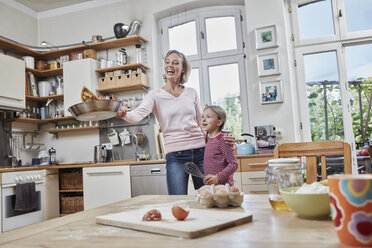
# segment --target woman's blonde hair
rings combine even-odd
[[[209,105],[211,106],[206,106],[204,109],[204,111],[208,109],[212,110],[217,116],[219,120],[222,120],[223,122],[219,128],[219,131],[223,131],[222,130],[226,122],[226,111],[222,107],[215,105]]]
[[[190,74],[190,66],[189,62],[184,54],[176,50],[169,50],[165,56],[164,60],[164,64],[166,60],[172,53],[176,54],[181,58],[182,62],[182,66],[184,70],[181,75],[180,78],[180,82],[178,83],[182,84],[186,83]],[[167,75],[163,74],[163,78],[166,83],[166,76]]]

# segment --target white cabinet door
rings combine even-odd
[[[25,61],[6,55],[0,54],[0,109],[18,110],[25,109]]]
[[[97,88],[98,84],[98,75],[95,71],[98,67],[98,61],[89,58],[85,59],[71,61],[63,63],[63,69],[64,91],[64,100],[65,116],[71,116],[68,110],[69,107],[73,105],[81,102],[81,90],[84,85],[94,93]]]
[[[44,220],[46,220],[59,217],[59,176],[58,169],[47,169],[45,174],[44,187]]]
[[[130,166],[110,166],[106,167],[87,167],[83,168],[83,179],[84,201],[84,210],[85,210],[101,206],[115,202],[131,198],[130,170]]]

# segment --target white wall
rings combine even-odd
[[[34,46],[37,45],[38,39],[38,21],[36,17],[31,14],[33,13],[27,14],[12,7],[0,1],[0,35],[9,39],[25,44]]]
[[[277,140],[281,143],[295,141],[297,126],[295,123],[295,113],[293,100],[293,96],[291,90],[291,80],[289,72],[292,63],[288,60],[289,48],[289,44],[288,35],[286,34],[285,9],[282,1],[272,0],[245,0],[245,6],[247,22],[248,44],[249,55],[248,56],[250,68],[248,78],[248,88],[251,97],[250,101],[253,110],[252,117],[254,126],[263,125],[273,125],[277,128],[283,129],[283,139]],[[269,81],[272,80],[282,80],[284,103],[260,105],[259,81]],[[273,24],[277,25],[279,47],[257,50],[255,44],[255,28]],[[279,56],[279,60],[281,75],[258,77],[257,59],[257,55],[264,54],[278,52]]]
[[[140,20],[143,24],[138,34],[149,41],[147,45],[148,61],[150,69],[148,73],[150,85],[160,85],[154,82],[155,75],[154,71],[160,71],[162,67],[156,63],[157,35],[156,20],[165,16],[197,7],[202,7],[215,5],[244,3],[245,7],[248,38],[248,55],[247,81],[252,113],[251,116],[253,126],[271,124],[283,130],[284,138],[279,141],[280,143],[298,141],[298,124],[296,110],[296,104],[293,100],[293,86],[295,82],[291,77],[290,71],[293,71],[292,64],[289,59],[291,51],[286,18],[286,10],[283,1],[275,0],[234,0],[230,1],[218,0],[180,0],[176,1],[166,0],[123,0],[123,1],[97,7],[88,7],[76,12],[72,12],[61,15],[50,15],[44,11],[40,16],[38,24],[33,21],[27,24],[26,33],[5,26],[5,33],[0,29],[0,34],[9,37],[19,40],[33,42],[37,36],[37,24],[39,28],[39,39],[35,44],[42,40],[46,40],[55,45],[62,45],[90,41],[92,35],[101,35],[105,38],[114,36],[113,27],[115,23],[122,22],[129,24],[134,20]],[[63,146],[57,148],[57,153],[71,148],[80,154],[80,160],[91,159],[91,154],[87,151],[93,151],[93,147],[97,142],[95,138],[96,134],[82,133],[73,133],[57,140],[49,134],[43,138],[45,141],[57,144],[63,142]],[[262,80],[274,80],[281,79],[283,84],[284,103],[260,105],[259,83]],[[256,55],[275,51],[279,53],[279,58],[281,66],[281,75],[261,78],[257,76],[257,66]],[[277,23],[279,47],[266,49],[257,51],[255,47],[255,39],[254,32],[255,28]],[[25,21],[31,18],[5,5],[8,11],[3,11],[3,5],[0,0],[0,27],[3,27],[3,13],[8,17],[4,20],[13,20],[12,14],[21,15]],[[108,57],[110,59],[114,59],[115,50],[108,54],[102,51],[98,53],[98,58]],[[134,54],[134,49],[128,49],[129,61]],[[30,31],[31,35],[27,35]]]

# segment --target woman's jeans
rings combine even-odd
[[[194,162],[204,174],[203,164],[204,156],[204,147],[202,148],[172,152],[166,154],[166,175],[168,191],[168,195],[187,195],[189,174],[185,172],[183,168],[183,164],[187,162]],[[204,185],[203,179],[192,176],[193,183],[195,189],[198,189]]]

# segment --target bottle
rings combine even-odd
[[[141,52],[142,54],[141,48],[141,44],[137,44],[135,45],[136,49],[136,63],[142,63]]]
[[[127,63],[127,54],[125,48],[120,49],[122,50],[123,56],[123,65],[126,65]]]
[[[302,186],[303,182],[300,160],[297,158],[279,158],[275,159],[268,160],[268,163],[266,179],[267,180],[269,197],[269,201],[273,209],[284,211],[289,210],[280,193],[281,188],[298,187]]]
[[[56,163],[56,151],[52,146],[49,150],[49,160],[50,158],[49,164],[51,165],[55,165]]]
[[[62,79],[59,77],[57,77],[57,83],[56,94],[58,95],[63,94],[63,90]]]

